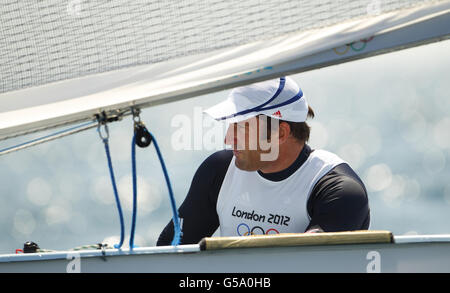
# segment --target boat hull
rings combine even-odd
[[[70,251],[53,254],[45,253],[30,255],[12,255],[0,257],[0,272],[5,273],[27,272],[54,273],[80,272],[85,273],[235,273],[368,273],[374,272],[389,273],[450,273],[450,242],[423,242],[421,243],[393,243],[309,246],[281,247],[238,248],[203,251],[196,245],[180,246],[176,249],[170,247],[164,248],[144,248],[130,252],[126,250],[120,251],[116,250],[106,251],[104,256],[100,251],[89,251],[77,253]]]

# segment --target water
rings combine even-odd
[[[412,234],[450,233],[450,182],[450,41],[438,43],[304,73],[292,76],[302,88],[317,116],[310,123],[312,130],[310,146],[335,152],[350,163],[364,181],[368,190],[372,219],[370,229],[387,229],[397,235]],[[89,131],[0,157],[0,231],[0,253],[12,253],[27,241],[33,241],[47,249],[69,249],[82,245],[101,242],[118,243],[120,228],[103,147],[96,130]],[[206,120],[203,133],[192,134],[192,150],[176,150],[172,139],[178,128],[171,125],[176,117],[183,117],[193,122],[198,107],[206,108],[224,99],[229,91],[225,91],[184,101],[153,107],[142,111],[141,118],[157,138],[168,168],[178,207],[184,199],[195,171],[201,162],[215,150],[195,147],[195,135],[205,136],[215,123]],[[159,233],[172,217],[165,181],[154,148],[150,147],[137,152],[138,169],[139,205],[135,242],[139,246],[154,246]],[[132,120],[128,118],[110,125],[110,147],[125,218],[127,243],[131,224],[131,150]],[[17,143],[30,137],[1,142],[0,148]]]

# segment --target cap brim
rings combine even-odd
[[[226,100],[214,106],[203,111],[203,112],[207,114],[214,119],[218,121],[223,121],[227,123],[234,123],[241,122],[261,114],[276,119],[295,122],[302,122],[306,121],[308,110],[308,105],[304,98],[300,99],[300,100],[288,105],[277,108],[272,110],[251,112],[241,115],[234,116],[232,115],[238,112],[234,104],[228,100]],[[281,110],[282,115],[278,115],[275,113],[279,110]],[[227,116],[229,118],[222,119]],[[295,110],[292,108],[297,108]]]
[[[229,123],[235,123],[249,119],[256,116],[261,113],[252,112],[242,115],[233,116],[234,114],[239,112],[240,110],[237,109],[235,104],[228,99],[224,101],[205,110],[203,112],[207,114],[214,119],[218,121],[223,121]]]

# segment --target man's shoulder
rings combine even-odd
[[[330,151],[322,149],[312,149],[310,154],[310,158],[314,160],[318,160],[324,163],[329,163],[327,164],[335,165],[321,178],[325,180],[331,178],[336,178],[336,177],[349,179],[356,182],[358,184],[364,186],[364,184],[356,172],[350,165],[348,162],[336,154]]]
[[[310,160],[320,161],[324,163],[335,165],[335,166],[344,163],[348,163],[336,154],[332,152],[326,150],[320,149],[312,149],[310,155],[309,154]]]
[[[350,185],[351,183],[360,185],[361,187],[365,188],[363,182],[354,169],[346,162],[344,163],[339,164],[335,167],[327,174],[331,177],[338,177],[347,181],[348,181]]]
[[[368,229],[370,222],[370,211],[368,198],[366,189],[362,181],[353,169],[348,164],[344,163],[335,167],[318,181],[313,190],[308,201],[307,208],[308,214],[311,218],[311,226],[317,225],[325,231],[329,232],[334,231],[340,231],[363,230]]]
[[[216,170],[227,169],[232,159],[233,155],[233,154],[232,150],[221,150],[215,152],[207,157],[202,163],[199,168],[200,169]]]
[[[196,172],[192,181],[191,188],[195,187],[202,189],[206,188],[209,191],[206,193],[217,195],[220,189],[220,187],[227,172],[231,160],[233,156],[233,152],[229,150],[222,150],[214,153],[208,156],[201,164],[198,168]]]
[[[330,196],[334,197],[338,195],[341,197],[350,197],[350,195],[363,198],[367,198],[367,192],[364,184],[361,179],[348,163],[341,163],[334,167],[317,182],[314,188],[312,196],[313,198],[317,197],[321,198]]]
[[[218,163],[230,162],[233,156],[233,151],[231,150],[223,149],[225,150],[220,150],[215,152],[208,156],[205,160],[206,162],[206,160]]]

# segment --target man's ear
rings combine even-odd
[[[291,133],[290,125],[287,123],[283,121],[284,122],[279,123],[279,143],[281,144],[288,140],[289,137]]]

